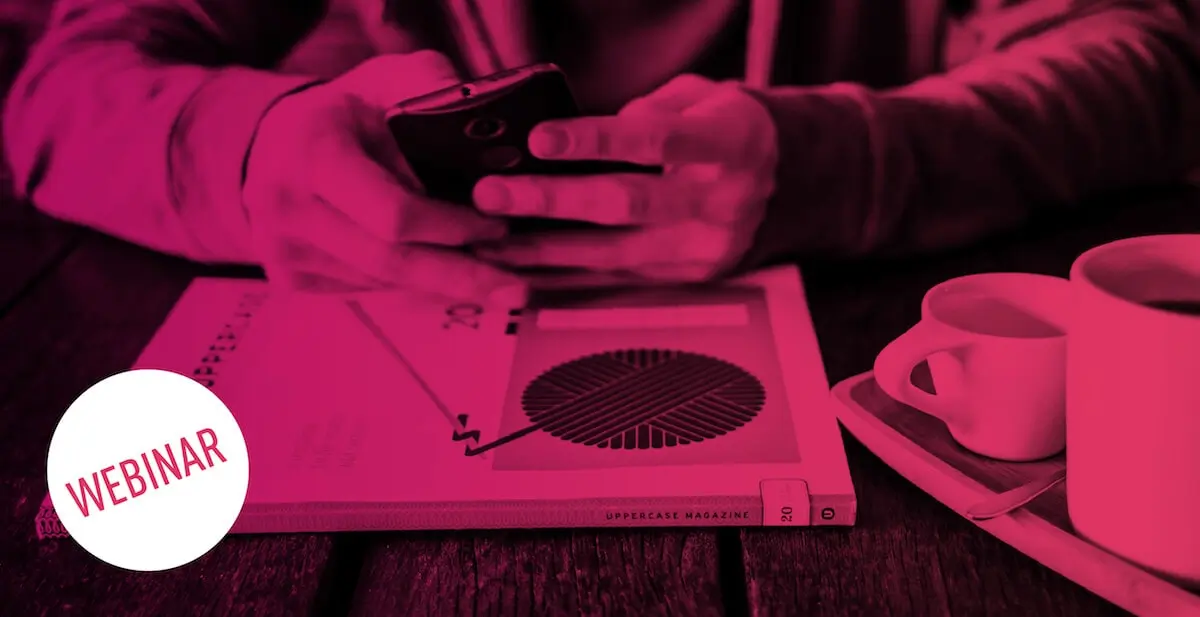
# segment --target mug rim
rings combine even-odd
[[[1141,309],[1166,317],[1172,317],[1200,323],[1200,316],[1185,315],[1151,307],[1116,294],[1096,282],[1086,271],[1087,267],[1101,255],[1114,251],[1123,250],[1143,245],[1177,246],[1185,241],[1200,242],[1200,234],[1155,234],[1120,239],[1095,246],[1081,253],[1072,263],[1069,275],[1070,282],[1085,284],[1088,288],[1110,300]]]
[[[1050,336],[1025,337],[1007,336],[964,329],[937,317],[932,313],[931,302],[933,295],[955,284],[962,284],[973,280],[988,279],[1014,280],[1021,279],[1032,279],[1045,283],[1064,285],[1064,293],[1068,288],[1071,281],[1062,277],[1051,275],[1025,272],[1003,271],[971,274],[947,279],[935,285],[925,292],[921,304],[922,319],[934,319],[939,325],[967,335],[993,340],[999,340],[1031,344],[1040,342],[1057,341],[1067,337],[1066,324],[1057,324],[1060,333]]]

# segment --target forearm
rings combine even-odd
[[[241,197],[242,164],[258,120],[273,101],[309,81],[250,67],[268,65],[273,49],[247,50],[223,43],[243,29],[257,29],[246,11],[196,2],[61,2],[53,24],[34,51],[9,95],[4,116],[7,155],[14,172],[16,189],[47,214],[94,228],[159,251],[208,262],[254,262]]]
[[[1040,208],[1066,207],[1105,190],[1180,180],[1196,165],[1200,142],[1200,73],[1197,68],[1196,37],[1169,2],[1114,0],[1076,9],[1054,28],[950,72],[893,91],[877,92],[851,84],[814,89],[780,89],[762,95],[781,130],[782,165],[778,192],[754,258],[760,261],[796,254],[910,253],[955,246],[1026,221]]]

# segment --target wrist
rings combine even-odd
[[[245,163],[252,137],[266,109],[281,96],[308,83],[310,79],[241,68],[230,68],[215,72],[192,97],[177,120],[169,141],[169,176],[176,208],[181,214],[197,245],[198,258],[203,261],[217,263],[245,263],[252,258],[249,229],[245,216],[242,197]]]
[[[242,162],[239,188],[244,192],[247,179],[252,167],[262,133],[281,113],[285,113],[289,103],[295,100],[297,96],[316,86],[327,83],[321,79],[303,83],[281,93],[269,101],[260,113],[257,121],[251,133]],[[248,211],[243,197],[241,204],[248,217]]]

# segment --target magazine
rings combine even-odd
[[[356,297],[272,296],[265,282],[229,279],[197,279],[186,291],[135,365],[184,373],[211,388],[231,410],[244,433],[250,457],[250,480],[245,507],[232,533],[622,526],[774,526],[853,525],[857,503],[798,269],[781,266],[713,286],[666,290],[650,288],[543,294],[524,307],[486,307],[468,303],[445,305],[394,293]],[[40,536],[65,536],[47,500],[37,521]]]

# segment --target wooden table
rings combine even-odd
[[[199,561],[174,571],[152,574],[127,573],[97,562],[71,541],[37,541],[32,522],[45,491],[45,453],[56,421],[74,398],[101,378],[129,367],[193,276],[220,274],[34,215],[12,214],[7,206],[0,225],[0,507],[0,613],[17,616],[52,614],[89,615],[559,615],[1109,615],[1121,611],[991,537],[913,487],[848,436],[846,446],[860,502],[860,522],[854,529],[590,530],[314,535],[231,537]],[[1065,275],[1073,258],[1088,247],[1123,237],[1164,232],[1200,232],[1200,191],[1185,189],[1135,197],[1115,197],[1089,208],[1085,224],[1048,221],[1036,231],[1001,238],[973,249],[900,263],[819,266],[808,270],[806,284],[829,376],[833,383],[869,368],[878,349],[917,320],[922,292],[943,279],[975,272],[1009,270]]]

